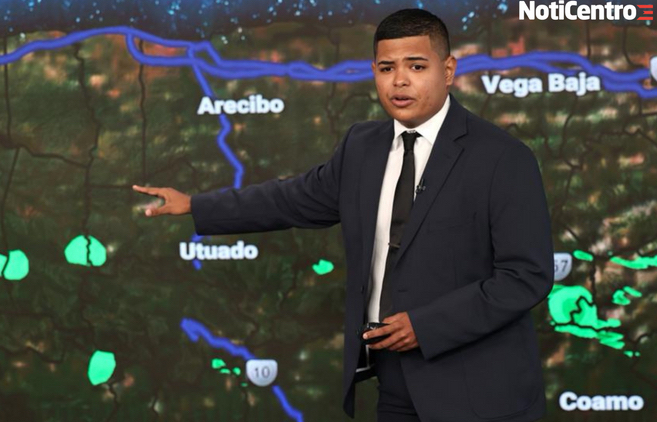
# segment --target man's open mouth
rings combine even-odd
[[[400,95],[396,95],[398,96],[392,96],[391,101],[395,106],[399,107],[403,107],[407,106],[413,102],[414,100],[412,97]]]

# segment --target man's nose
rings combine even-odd
[[[403,86],[408,84],[408,78],[406,72],[402,70],[397,70],[395,73],[393,81],[394,86]]]

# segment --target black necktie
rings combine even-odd
[[[392,211],[389,248],[387,256],[380,300],[379,317],[380,323],[385,318],[391,315],[393,306],[392,301],[392,293],[393,287],[389,278],[392,269],[391,264],[396,253],[399,248],[404,228],[410,214],[414,198],[415,170],[413,149],[416,138],[420,136],[418,132],[410,132],[404,131],[402,135],[404,146],[403,164],[401,173],[396,186]]]

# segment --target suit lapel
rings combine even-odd
[[[422,177],[427,190],[416,196],[408,222],[405,226],[400,248],[396,255],[397,260],[393,267],[405,251],[417,232],[435,198],[439,193],[451,170],[464,148],[453,141],[466,133],[466,110],[451,96],[451,105],[433,146]],[[362,280],[365,289],[369,289],[369,282],[375,232],[381,189],[387,162],[394,134],[393,120],[389,120],[381,126],[376,135],[366,140],[365,149],[366,153],[361,167],[360,204],[360,217],[362,222],[363,238],[363,257]]]
[[[407,249],[425,218],[428,211],[449,175],[452,168],[461,154],[463,147],[453,141],[467,133],[466,120],[466,110],[451,97],[451,104],[445,119],[434,143],[423,174],[425,190],[416,196],[408,221],[404,228],[400,248],[396,254],[396,260],[393,265],[392,269]]]

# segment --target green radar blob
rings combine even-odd
[[[109,380],[113,373],[116,367],[115,357],[113,353],[104,351],[97,350],[92,356],[89,363],[88,372],[88,377],[92,385],[99,385]]]
[[[578,259],[586,261],[593,261],[593,255],[587,252],[579,250],[577,250],[573,252],[573,256]]]
[[[610,261],[628,268],[636,270],[641,270],[646,269],[652,266],[657,266],[657,256],[649,257],[640,257],[634,260],[628,260],[615,256],[610,259]]]
[[[106,261],[106,249],[102,243],[92,236],[79,235],[70,242],[66,247],[64,252],[67,261],[71,264],[86,266],[102,266]]]
[[[621,326],[620,320],[611,318],[607,320],[599,319],[597,309],[590,292],[584,286],[567,286],[555,284],[551,292],[548,296],[548,307],[552,318],[555,331],[569,333],[578,337],[596,339],[603,345],[617,349],[622,349],[625,345],[622,334],[607,329]]]
[[[334,270],[334,266],[332,262],[322,259],[320,259],[318,263],[312,265],[313,270],[319,275],[324,275],[329,273]]]
[[[15,281],[22,280],[29,272],[29,261],[25,253],[20,250],[11,250],[8,255],[9,255],[8,261],[6,256],[0,254],[0,270],[4,268],[1,276],[7,280]]]

